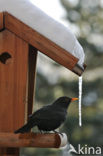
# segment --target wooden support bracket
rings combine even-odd
[[[57,148],[65,146],[67,143],[67,137],[65,133],[60,134],[54,133],[42,134],[38,133],[34,133],[30,132],[32,133],[17,134],[11,133],[0,133],[0,147],[17,147],[15,148],[20,147],[20,148],[23,147],[33,147],[48,148]]]

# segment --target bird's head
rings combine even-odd
[[[54,104],[67,109],[70,103],[74,101],[78,100],[78,98],[72,98],[64,96],[65,97],[61,97],[57,99],[54,103]]]

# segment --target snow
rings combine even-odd
[[[54,42],[61,47],[66,50],[79,59],[78,63],[82,68],[82,66],[84,62],[84,52],[82,47],[77,40],[75,36],[70,29],[66,27],[52,18],[50,17],[41,10],[34,5],[30,0],[0,0],[0,11],[6,11],[10,13],[17,18],[35,30],[49,39]]]

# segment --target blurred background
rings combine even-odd
[[[70,28],[77,37],[79,41],[83,47],[85,52],[85,61],[87,65],[87,68],[83,75],[83,86],[82,109],[82,114],[83,126],[80,128],[78,124],[78,101],[70,105],[66,122],[60,129],[61,132],[65,132],[67,134],[69,143],[70,143],[77,149],[78,144],[91,146],[95,147],[99,146],[99,147],[103,146],[103,0],[54,0],[50,1],[46,0],[30,0],[49,15],[65,25],[65,26]],[[65,68],[57,64],[50,59],[43,55],[44,54],[39,53],[37,63],[36,93],[35,97],[34,106],[34,111],[38,109],[44,105],[46,105],[54,101],[57,97],[63,96],[78,97],[79,92],[78,91],[78,77],[73,73],[69,71]],[[22,148],[21,151],[21,156],[72,156],[64,149],[52,149],[30,148]],[[33,130],[36,131],[36,129]]]

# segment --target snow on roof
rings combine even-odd
[[[35,6],[29,1],[31,0],[0,0],[0,11],[6,11],[10,13],[17,18],[27,25],[35,30],[49,39],[54,42],[61,47],[72,54],[73,55],[79,59],[78,63],[81,67],[83,65],[84,61],[84,52],[82,46],[81,46],[76,38],[69,28],[66,27],[52,18],[50,17],[41,10]]]

